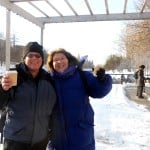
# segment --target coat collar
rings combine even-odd
[[[71,76],[73,74],[75,74],[73,73],[77,70],[77,66],[72,66],[68,67],[63,73],[54,72],[54,77],[59,78],[63,78],[61,79],[66,78],[67,78]]]

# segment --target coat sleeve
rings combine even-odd
[[[102,79],[104,80],[99,80],[97,77],[97,79],[99,83],[99,88],[100,86],[101,93],[103,96],[102,97],[106,96],[111,90],[112,88],[112,79],[110,75],[108,74],[106,74],[104,78]]]
[[[9,91],[5,91],[3,90],[1,84],[0,86],[0,109],[2,109],[5,104],[7,104],[9,97]]]
[[[104,78],[102,79],[104,80],[101,80],[95,76],[91,73],[87,72],[86,74],[88,85],[89,96],[93,97],[94,98],[103,98],[105,96],[111,91],[112,87],[112,79],[110,75],[108,74],[106,74]]]

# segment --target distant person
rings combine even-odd
[[[121,83],[122,85],[124,81],[125,83],[125,77],[123,73],[121,76]]]
[[[80,64],[77,59],[70,53],[64,49],[59,48],[55,50],[50,53],[47,60],[47,64],[53,79],[58,99],[58,102],[52,116],[52,131],[50,140],[49,150],[53,147],[53,149],[58,150],[95,150],[94,129],[94,113],[92,107],[90,103],[89,96],[95,98],[102,98],[110,92],[112,88],[112,80],[111,75],[105,74],[105,68],[97,68],[94,76],[91,72],[85,71],[82,72],[86,81],[86,87],[84,82],[79,68]]]
[[[44,61],[43,47],[36,42],[29,42],[25,48],[25,54],[22,63],[16,65],[16,69],[18,73],[18,81],[17,86],[12,86],[12,80],[8,76],[4,76],[1,83],[0,88],[0,95],[4,98],[0,100],[1,105],[7,101],[7,113],[6,120],[4,128],[4,143],[3,150],[45,150],[47,145],[48,139],[49,119],[56,101],[56,96],[55,91],[51,83],[50,77],[48,73],[42,68]]]
[[[139,66],[139,68],[137,72],[137,78],[136,82],[137,86],[137,94],[138,98],[142,98],[143,99],[144,98],[143,95],[145,85],[145,81],[144,72],[145,67],[146,66],[143,65]]]

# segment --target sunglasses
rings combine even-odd
[[[29,54],[28,53],[26,57],[31,58],[35,57],[36,58],[40,58],[41,56],[41,55],[37,53],[38,54],[34,54],[30,53]]]

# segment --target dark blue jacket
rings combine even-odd
[[[52,138],[51,136],[52,143],[56,150],[95,150],[94,129],[94,113],[89,101],[89,96],[95,98],[101,98],[105,96],[109,93],[112,88],[112,78],[108,75],[106,75],[104,80],[102,81],[98,81],[98,80],[92,73],[84,71],[88,84],[88,94],[86,91],[84,87],[82,79],[78,70],[76,67],[70,67],[66,72],[62,74],[54,73],[53,77],[55,81],[56,91],[58,99],[57,107],[56,108],[53,117],[52,134]]]
[[[30,143],[36,143],[46,139],[48,135],[48,127],[49,119],[56,101],[56,95],[53,87],[49,79],[49,74],[47,74],[45,70],[41,69],[37,78],[33,79],[31,75],[26,68],[27,67],[23,64],[19,64],[16,68],[18,72],[18,85],[7,92],[1,91],[0,95],[1,94],[2,94],[8,97],[9,95],[8,110],[7,117],[4,129],[4,137],[11,140]]]

